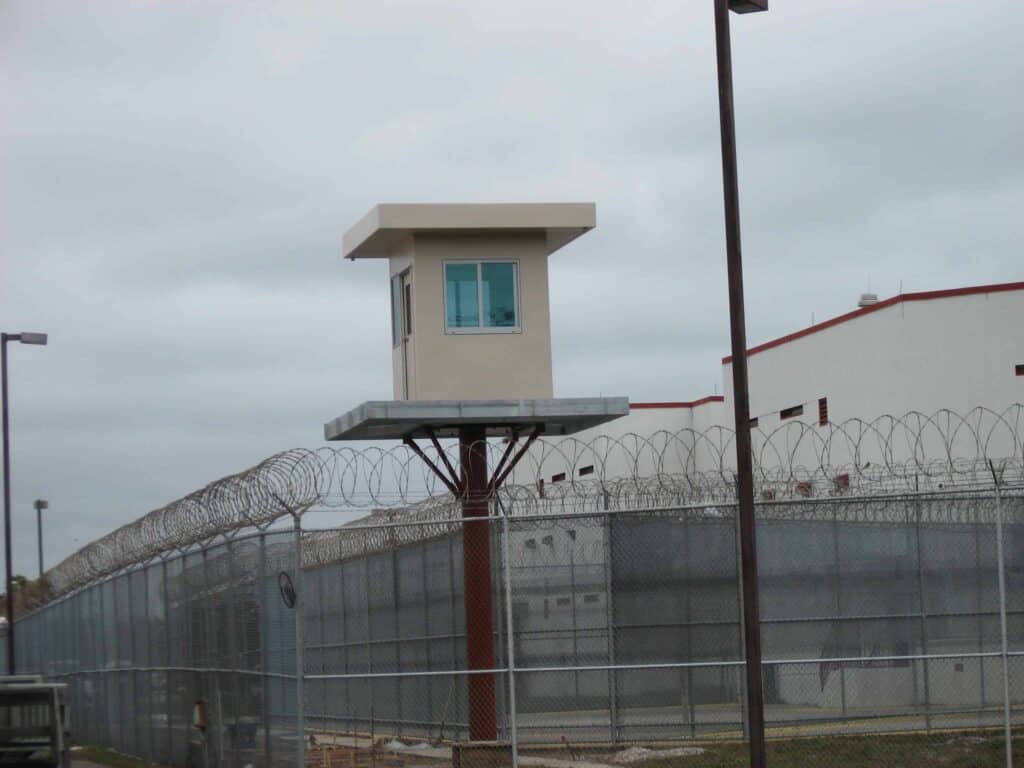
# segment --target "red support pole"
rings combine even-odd
[[[463,567],[465,624],[467,641],[468,670],[494,669],[494,645],[490,535],[490,520],[463,521]],[[460,426],[459,433],[461,471],[465,492],[462,504],[463,518],[489,517],[488,471],[485,426]],[[495,681],[493,674],[468,674],[469,737],[471,741],[495,741],[497,736]]]

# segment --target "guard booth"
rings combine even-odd
[[[548,256],[595,226],[595,206],[591,203],[553,204],[383,204],[375,207],[343,236],[343,254],[347,259],[380,258],[388,261],[392,328],[393,401],[368,401],[323,425],[326,440],[400,440],[416,453],[461,504],[463,548],[463,608],[465,615],[469,741],[493,742],[497,736],[491,547],[491,499],[533,442],[542,435],[568,435],[628,414],[627,397],[553,398],[548,276]],[[459,439],[459,462],[456,468],[438,442],[446,437]],[[416,441],[430,440],[438,460],[432,460]],[[487,439],[501,438],[500,451],[490,454]]]
[[[348,259],[378,258],[388,260],[390,284],[393,396],[395,400],[434,400],[548,398],[553,397],[548,277],[548,256],[595,226],[595,206],[591,203],[553,204],[379,204],[344,235],[343,254]]]

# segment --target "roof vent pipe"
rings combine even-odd
[[[859,308],[867,307],[878,303],[879,300],[877,294],[873,293],[862,293],[857,304]]]

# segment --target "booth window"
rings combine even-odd
[[[517,275],[517,264],[513,262],[485,262],[446,262],[444,266],[445,284],[446,330],[455,333],[492,332],[513,332],[519,330]]]
[[[392,323],[392,341],[393,347],[397,347],[402,339],[402,299],[401,276],[396,275],[391,278],[391,301]]]

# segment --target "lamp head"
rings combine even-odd
[[[27,332],[23,332],[19,334],[19,340],[22,344],[37,345],[47,345],[47,334],[43,333]]]
[[[43,499],[38,499],[34,501],[34,507],[37,511],[42,510],[48,509],[48,501]]]
[[[768,11],[768,0],[729,0],[729,10],[739,14],[755,12]]]

